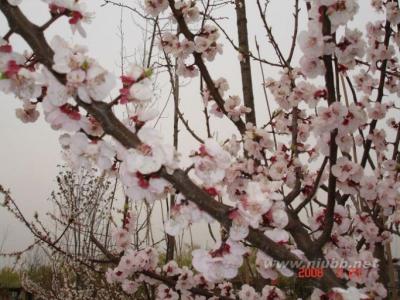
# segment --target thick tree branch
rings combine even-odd
[[[240,54],[243,57],[240,61],[242,83],[243,97],[245,106],[252,110],[246,114],[246,123],[249,122],[256,125],[256,115],[255,110],[253,90],[251,68],[249,53],[248,31],[247,28],[246,5],[244,0],[236,0],[237,31],[238,31],[239,48]]]
[[[287,59],[288,64],[290,65],[293,57],[297,42],[298,29],[299,19],[299,11],[300,13],[299,4],[299,0],[295,0],[295,4],[294,21],[294,30],[292,38],[292,43],[288,58]]]
[[[332,167],[337,163],[338,147],[335,140],[338,133],[337,129],[330,133],[329,156],[329,165],[330,169],[328,181],[328,190],[327,205],[323,232],[316,242],[316,247],[321,248],[330,238],[334,223],[334,211],[336,199],[336,178],[332,172]],[[334,73],[331,55],[324,55],[323,60],[325,67],[325,80],[328,96],[328,104],[331,105],[336,102]],[[326,13],[326,6],[323,12],[323,19],[322,30],[323,36],[331,36],[331,26],[330,21]]]
[[[217,89],[211,76],[203,60],[201,53],[193,52],[193,56],[195,61],[195,65],[199,68],[200,73],[206,84],[208,89],[219,108],[226,116],[229,116],[224,106],[224,100]],[[169,0],[170,7],[177,22],[180,30],[183,34],[188,40],[193,41],[195,36],[189,29],[187,25],[181,12],[175,9],[175,0]],[[236,121],[232,120],[235,125],[242,135],[246,131],[246,127],[244,122],[240,119]]]

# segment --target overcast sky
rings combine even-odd
[[[10,189],[14,198],[28,217],[32,217],[35,211],[43,215],[49,208],[48,198],[55,185],[55,178],[58,172],[57,165],[62,163],[58,141],[59,132],[53,131],[41,118],[37,123],[26,125],[15,118],[15,108],[20,107],[20,101],[0,93],[1,108],[0,125],[0,184]],[[121,9],[110,6],[100,8],[101,0],[87,1],[96,15],[91,24],[85,26],[88,36],[85,40],[72,34],[65,17],[45,34],[49,39],[56,33],[60,34],[67,40],[88,46],[90,55],[98,59],[100,64],[120,75],[120,56],[121,44],[119,32]],[[268,20],[271,24],[282,49],[288,49],[291,42],[293,1],[281,0],[272,2],[268,16]],[[225,42],[224,55],[217,57],[210,67],[214,80],[224,75],[229,81],[231,89],[228,93],[241,95],[239,65],[236,55]],[[6,240],[4,250],[10,251],[22,248],[30,243],[32,239],[27,231],[10,216],[4,209],[0,207],[0,245],[3,235]],[[141,56],[143,44],[143,32],[138,25],[143,23],[135,15],[126,10],[123,12],[122,25],[124,36],[125,54],[130,56],[131,61]],[[198,79],[195,79],[190,86],[185,80],[181,96],[181,106],[185,116],[201,136],[205,137],[205,128],[198,120],[202,105],[198,92]],[[248,1],[249,5],[247,14],[249,21],[249,40],[253,48],[256,35],[263,51],[263,56],[274,59],[274,54],[271,48],[267,45],[264,30],[259,20],[254,1]],[[257,115],[260,125],[266,120],[266,108],[261,85],[261,79],[258,63],[252,63],[256,101],[258,105]],[[38,0],[25,0],[22,9],[33,20],[38,24],[44,23],[49,17],[45,4]],[[159,122],[157,127],[164,131],[168,137],[172,127],[172,100]],[[235,29],[234,6],[215,15],[230,18],[225,22],[227,30],[236,39]],[[218,134],[219,140],[229,136],[235,131],[230,127],[219,121],[212,121],[212,128],[223,128]],[[188,134],[182,133],[180,142],[183,153],[196,148],[196,143]],[[157,83],[160,87],[160,97],[155,105],[162,109],[167,99],[167,90],[162,88],[169,84],[164,80]],[[364,24],[373,16],[362,7],[361,12],[353,23],[357,25]],[[0,13],[0,34],[4,35],[8,29],[4,18]],[[17,49],[24,49],[26,45],[19,39],[13,37],[12,41]],[[272,69],[266,69],[267,77],[277,75]],[[305,21],[304,14],[300,21],[300,27],[304,28]],[[301,0],[301,7],[304,11],[304,4]],[[124,3],[136,2],[131,0]]]

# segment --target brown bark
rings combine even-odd
[[[174,107],[174,113],[173,136],[173,144],[175,149],[178,150],[179,130],[179,76],[175,74],[175,78],[173,87]],[[167,243],[166,260],[167,262],[174,259],[175,243],[175,237],[167,234]],[[170,201],[170,210],[172,209],[175,204],[175,196],[171,194]]]
[[[335,140],[338,133],[337,128],[330,134],[329,155],[329,166],[330,168],[328,182],[328,191],[327,208],[325,218],[325,222],[322,234],[321,235],[316,242],[316,247],[322,248],[326,242],[330,239],[334,221],[334,211],[336,200],[336,178],[333,174],[331,168],[336,164],[338,152],[338,147]],[[328,95],[328,104],[331,105],[337,101],[335,93],[335,84],[334,73],[331,55],[324,55],[323,60],[325,67],[325,83]],[[322,32],[324,36],[332,36],[330,20],[326,14],[326,7],[323,16]]]
[[[246,7],[245,0],[236,0],[237,32],[238,30],[239,50],[242,57],[240,64],[241,69],[242,85],[243,97],[245,106],[251,109],[251,112],[246,114],[246,123],[249,122],[256,125],[256,117],[254,101],[252,79],[251,66],[249,52],[248,32],[247,27]]]
[[[227,112],[224,107],[224,100],[216,87],[206,65],[203,60],[201,53],[194,52],[193,55],[195,64],[198,68],[205,83],[213,98],[217,104],[220,110],[227,116]],[[187,25],[181,12],[175,9],[175,0],[169,0],[170,7],[177,22],[181,32],[188,40],[193,41],[194,39],[194,35],[189,29]],[[235,125],[240,133],[242,134],[246,131],[246,127],[244,122],[240,119],[236,121],[232,120]]]

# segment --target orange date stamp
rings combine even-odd
[[[303,267],[301,268],[300,268],[297,274],[299,278],[322,278],[324,274],[324,270],[323,268],[307,267]]]
[[[308,267],[303,267],[298,270],[297,276],[300,278],[322,278],[324,275],[324,268]],[[347,269],[341,268],[337,268],[333,270],[338,278],[344,278],[346,274],[349,279],[360,278],[362,274],[362,272],[361,268],[351,268]]]

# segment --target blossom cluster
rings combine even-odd
[[[127,294],[135,294],[142,283],[155,286],[158,299],[206,299],[192,292],[195,287],[216,295],[244,299],[285,299],[284,292],[268,284],[260,291],[246,284],[238,288],[228,282],[237,276],[244,260],[250,252],[243,242],[252,230],[302,261],[307,261],[307,249],[301,248],[288,225],[298,199],[303,201],[299,207],[311,204],[312,212],[304,226],[311,240],[320,240],[331,218],[333,225],[327,241],[320,250],[326,260],[375,261],[374,252],[378,245],[389,245],[392,237],[388,229],[396,228],[400,224],[399,201],[398,158],[390,153],[392,146],[398,147],[387,132],[399,129],[399,120],[387,117],[399,109],[394,101],[383,99],[386,94],[400,96],[398,51],[390,42],[400,45],[399,33],[388,34],[383,22],[367,23],[366,36],[349,25],[359,8],[356,0],[315,0],[310,3],[308,29],[298,34],[298,43],[303,54],[299,61],[299,68],[282,68],[278,79],[268,78],[264,83],[279,108],[272,113],[270,122],[262,127],[247,123],[240,135],[221,142],[214,138],[207,138],[194,148],[187,160],[192,164],[185,173],[204,194],[205,200],[227,208],[225,213],[227,233],[208,249],[197,249],[192,252],[192,269],[180,267],[173,260],[161,267],[156,247],[133,248],[132,237],[136,229],[135,212],[126,212],[122,227],[114,231],[115,251],[121,256],[118,265],[107,270],[106,279],[111,284],[118,283]],[[16,116],[25,123],[37,121],[39,115],[38,106],[42,107],[44,118],[52,128],[63,132],[59,139],[66,159],[75,168],[95,168],[120,180],[126,197],[132,202],[150,205],[171,195],[175,200],[163,228],[169,236],[176,236],[189,226],[202,221],[210,224],[215,218],[166,179],[182,165],[177,152],[150,123],[159,113],[150,107],[154,98],[153,70],[130,65],[118,82],[114,75],[91,58],[86,47],[71,45],[57,35],[50,44],[54,54],[52,67],[39,64],[36,56],[30,53],[18,54],[7,40],[0,40],[0,90],[14,95],[22,101],[22,108],[17,109]],[[170,9],[178,22],[194,25],[195,34],[182,27],[178,32],[162,31],[158,44],[165,57],[176,59],[176,75],[191,78],[198,75],[205,61],[213,61],[222,50],[219,28],[206,21],[198,29],[201,13],[195,1],[176,0]],[[242,121],[250,109],[242,104],[239,96],[227,94],[230,88],[227,80],[222,77],[207,83],[202,92],[205,107],[216,117],[226,117],[235,122]],[[360,277],[347,277],[346,281],[361,288],[335,289],[327,293],[315,288],[310,299],[335,299],[339,294],[343,299],[386,298],[387,292],[375,267],[363,269]],[[52,17],[67,15],[73,29],[83,34],[82,24],[91,18],[81,1],[47,0]],[[89,112],[97,104],[109,111],[113,106],[127,105],[127,117],[117,124],[121,135],[134,137],[122,144],[115,131],[107,129],[109,120],[95,119]],[[260,248],[255,255],[255,266],[261,277],[268,280],[294,276],[293,269],[271,265],[274,258]],[[396,2],[374,1],[371,5],[394,27],[400,25],[400,13]],[[146,14],[156,17],[165,12],[170,5],[168,0],[144,0]],[[334,66],[335,96],[330,87],[317,85],[310,80],[326,74],[329,66]],[[331,193],[328,185],[334,186],[336,199],[332,215],[328,215],[329,209],[320,199],[319,188]],[[117,86],[117,97],[112,101],[107,100]],[[375,150],[376,160],[372,161],[369,149]],[[12,5],[19,5],[23,1],[7,0]],[[386,119],[386,128],[375,124]],[[353,97],[351,103],[347,93],[349,88]],[[311,165],[322,163],[320,170]],[[293,193],[297,199],[289,199]]]
[[[41,0],[49,5],[49,10],[53,16],[59,16],[66,15],[69,19],[69,23],[73,32],[77,32],[84,37],[86,37],[86,32],[83,26],[83,23],[90,23],[93,15],[87,8],[85,0]],[[7,0],[10,5],[17,6],[22,4],[23,0]]]

